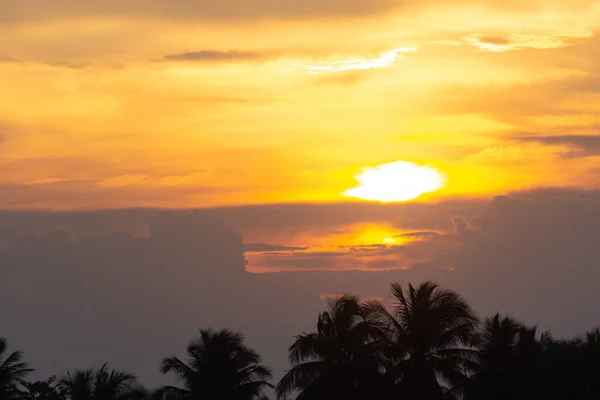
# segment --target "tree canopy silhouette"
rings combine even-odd
[[[95,371],[95,369],[77,370],[73,373],[68,372],[59,384],[65,396],[72,400],[143,400],[148,396],[147,392],[138,384],[137,377],[133,374],[123,371],[110,368],[105,364]]]
[[[316,331],[298,335],[294,343],[289,349],[289,359],[293,368],[286,373],[277,386],[278,398],[286,399],[293,391],[298,391],[297,400],[335,398],[356,399],[377,398],[379,372],[382,365],[381,348],[383,333],[379,328],[366,320],[364,311],[358,298],[352,295],[344,295],[338,298],[330,299],[327,310],[319,314]]]
[[[268,382],[272,375],[271,370],[260,364],[261,358],[254,350],[245,346],[243,335],[228,330],[214,331],[210,329],[200,330],[200,337],[189,344],[187,349],[188,364],[175,357],[165,358],[161,364],[161,370],[164,374],[174,373],[178,381],[182,383],[184,387],[166,386],[159,390],[157,396],[170,399],[209,400],[251,400],[259,398],[265,388],[272,387]]]
[[[198,338],[189,343],[185,361],[174,356],[163,359],[160,365],[161,373],[174,375],[181,386],[164,386],[151,391],[142,387],[134,374],[103,365],[99,368],[76,369],[57,381],[55,377],[30,383],[26,379],[31,370],[19,350],[8,354],[6,339],[0,338],[0,400],[268,400],[268,389],[274,389],[279,400],[294,398],[299,400],[600,400],[600,327],[570,339],[556,339],[548,332],[538,332],[537,326],[528,326],[508,316],[497,313],[480,322],[465,299],[457,293],[431,282],[424,282],[418,286],[391,284],[391,305],[374,299],[363,301],[352,293],[329,298],[326,309],[318,313],[315,330],[297,335],[288,350],[291,367],[275,387],[270,384],[271,370],[262,364],[258,353],[245,345],[242,334],[227,330],[202,329]]]
[[[383,328],[387,333],[387,356],[386,373],[408,398],[442,399],[448,395],[439,381],[447,382],[456,389],[463,388],[467,381],[467,373],[475,370],[477,353],[469,347],[478,321],[465,299],[455,292],[441,287],[431,282],[426,282],[417,287],[409,284],[406,292],[398,282],[391,285],[391,295],[395,302],[389,311],[382,302],[375,300],[368,301],[365,305],[369,321]]]
[[[23,385],[28,374],[34,370],[29,368],[27,363],[22,361],[23,355],[21,351],[15,351],[11,353],[7,353],[8,345],[7,341],[3,336],[0,340],[0,400],[9,400],[21,398],[23,394]]]

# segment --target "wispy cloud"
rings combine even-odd
[[[211,50],[199,50],[201,51],[188,52],[173,54],[169,54],[163,57],[166,61],[182,61],[205,62],[211,62],[244,61],[257,60],[265,58],[264,54],[259,52],[243,50],[231,50],[227,51]]]
[[[570,157],[583,157],[600,155],[600,135],[559,135],[557,136],[523,136],[518,138],[519,141],[528,142],[534,142],[549,146],[557,146],[566,147],[570,150],[563,156]]]
[[[358,58],[346,60],[320,63],[315,65],[307,66],[306,68],[310,74],[315,74],[315,75],[332,72],[336,72],[382,68],[393,66],[399,59],[403,58],[405,53],[417,51],[416,47],[401,47],[382,53],[377,58]]]
[[[264,243],[244,243],[244,252],[270,252],[293,251],[301,251],[308,249],[305,247],[290,246],[284,245]]]
[[[398,238],[414,238],[419,239],[424,238],[435,237],[440,235],[439,233],[431,231],[418,231],[414,232],[411,232],[402,234],[395,236]]]
[[[591,35],[591,33],[583,36],[566,36],[542,34],[519,34],[497,35],[488,35],[474,34],[469,36],[464,37],[463,41],[470,45],[478,48],[478,51],[497,52],[502,52],[528,49],[551,49],[563,47],[571,45],[580,40]]]

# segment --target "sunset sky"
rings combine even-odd
[[[566,1],[396,1],[392,0],[276,2],[262,0],[168,1],[4,0],[0,17],[0,175],[3,207],[57,209],[156,206],[176,208],[287,202],[327,202],[343,200],[342,193],[355,185],[355,176],[361,168],[400,160],[435,167],[447,177],[446,186],[432,197],[491,195],[531,187],[598,186],[600,103],[599,86],[600,2],[588,0]]]
[[[296,333],[312,329],[324,298],[347,291],[384,299],[390,281],[418,283],[431,279],[463,292],[481,316],[500,310],[568,336],[599,323],[600,238],[600,0],[0,0],[0,325],[11,342],[33,356],[40,379],[76,367],[109,361],[155,382],[160,378],[155,362],[183,345],[202,327],[242,329],[278,375],[288,367],[285,350]],[[575,314],[568,299],[584,297]],[[140,341],[123,344],[123,331]],[[54,345],[38,340],[41,330]]]

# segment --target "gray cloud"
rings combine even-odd
[[[286,350],[296,333],[313,328],[323,293],[355,292],[361,296],[386,296],[389,282],[419,282],[429,278],[462,292],[482,316],[499,310],[562,335],[575,334],[600,322],[600,306],[596,300],[600,284],[600,249],[596,244],[600,233],[600,192],[549,189],[501,197],[478,209],[476,221],[467,213],[453,222],[448,212],[462,208],[442,203],[407,207],[378,208],[322,205],[282,205],[165,213],[154,210],[125,210],[67,213],[25,213],[3,212],[0,217],[0,280],[0,325],[13,346],[23,349],[27,360],[37,369],[35,377],[43,378],[66,370],[109,361],[113,366],[137,372],[145,382],[155,385],[165,381],[156,370],[160,358],[176,353],[203,327],[240,329],[279,375],[287,367]],[[310,233],[339,228],[342,223],[375,218],[395,223],[404,220],[412,225],[431,226],[431,215],[443,220],[436,225],[451,226],[450,232],[413,241],[410,246],[367,246],[343,253],[324,251],[292,257],[282,253],[278,263],[304,271],[255,275],[245,271],[243,237],[222,220],[250,217],[237,223],[253,236],[276,236],[283,247],[287,224]],[[313,271],[324,268],[335,269],[344,264],[369,269],[397,267],[399,257],[413,262],[411,270],[382,272],[336,271]],[[134,343],[123,339],[136,336]],[[136,234],[126,232],[136,226]],[[256,244],[270,241],[251,240]],[[462,209],[473,210],[472,204]]]
[[[245,243],[244,248],[245,252],[268,252],[291,251],[299,251],[306,250],[306,247],[288,246],[275,244],[261,243]]]
[[[238,50],[225,51],[207,50],[201,50],[203,51],[188,52],[176,54],[170,54],[165,56],[164,59],[168,61],[184,61],[207,62],[222,62],[245,61],[254,61],[263,59],[267,56],[259,52]]]
[[[525,142],[535,142],[550,146],[565,146],[571,149],[570,151],[564,155],[568,157],[582,157],[600,155],[600,135],[593,136],[589,135],[559,135],[557,136],[522,136],[517,138],[517,140]]]
[[[401,238],[403,237],[406,238],[424,238],[428,237],[437,236],[439,235],[439,233],[430,231],[415,231],[417,232],[412,232],[399,235],[395,236]]]

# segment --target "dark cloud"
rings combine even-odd
[[[170,54],[165,56],[164,59],[168,61],[185,61],[208,62],[222,62],[245,61],[251,61],[264,59],[266,55],[259,52],[238,50],[226,51],[202,50],[203,51],[188,52],[176,54]]]
[[[264,355],[267,363],[280,374],[287,367],[286,350],[296,333],[312,328],[317,310],[323,305],[320,294],[339,291],[343,288],[369,296],[379,293],[374,282],[395,280],[393,276],[367,276],[362,279],[355,274],[333,275],[326,272],[318,273],[254,275],[245,272],[243,239],[214,214],[203,212],[159,213],[148,220],[145,238],[117,231],[78,237],[61,230],[39,233],[21,231],[8,247],[0,248],[0,326],[13,345],[25,351],[26,358],[36,369],[34,378],[45,378],[52,374],[61,374],[69,368],[84,367],[109,361],[116,366],[139,373],[145,382],[154,386],[165,381],[157,372],[160,358],[179,352],[201,327],[227,327],[245,332],[250,343]],[[117,212],[95,212],[57,215],[50,213],[29,214],[32,226],[61,221],[92,231],[102,226],[104,217],[110,214],[131,220],[137,219],[135,209]],[[8,225],[6,235],[11,236],[16,232]],[[134,344],[123,338],[136,337]],[[0,227],[5,229],[3,217]],[[41,341],[39,332],[45,332]]]
[[[569,148],[569,151],[563,155],[567,157],[583,157],[600,155],[600,135],[593,136],[589,135],[561,135],[557,136],[521,136],[516,139],[523,142],[531,142],[540,143],[549,146],[564,146]]]
[[[84,367],[108,361],[113,365],[139,373],[144,381],[156,386],[165,380],[158,375],[157,362],[163,357],[179,352],[201,327],[228,327],[243,332],[279,375],[287,367],[286,350],[297,333],[314,328],[316,314],[323,307],[322,293],[356,292],[360,296],[386,297],[389,282],[419,282],[429,278],[462,292],[482,316],[499,310],[562,335],[575,334],[600,322],[600,306],[596,300],[600,284],[600,192],[550,189],[498,197],[476,212],[477,220],[469,212],[453,221],[448,212],[462,208],[442,203],[414,208],[381,208],[317,205],[312,209],[298,205],[252,207],[163,213],[155,210],[129,210],[65,213],[0,213],[0,239],[6,242],[0,248],[0,325],[14,347],[24,349],[27,360],[36,368],[35,378],[62,373],[68,368]],[[298,271],[255,275],[246,271],[243,239],[224,219],[253,217],[237,223],[253,235],[279,236],[281,246],[286,246],[285,235],[277,235],[288,226],[306,229],[308,222],[318,223],[312,230],[340,229],[340,222],[389,218],[388,223],[411,217],[411,225],[418,225],[417,211],[427,227],[432,214],[451,227],[448,232],[395,246],[359,246],[352,251],[282,251],[271,259],[283,269],[302,269]],[[343,268],[396,269],[378,272],[339,271]],[[278,209],[300,216],[277,214]],[[407,270],[396,270],[403,266],[413,267]],[[327,216],[337,209],[335,218]],[[257,240],[248,243],[273,243]],[[138,233],[127,232],[135,226]]]
[[[427,237],[438,236],[439,234],[440,233],[429,231],[415,231],[417,232],[412,232],[399,235],[395,236],[401,238],[403,237],[406,238],[423,238]]]
[[[346,225],[369,223],[391,224],[401,230],[450,230],[454,228],[452,217],[456,215],[462,215],[470,218],[478,214],[489,199],[477,198],[467,199],[448,200],[437,203],[424,203],[414,202],[387,204],[358,202],[352,203],[307,204],[277,204],[218,208],[214,210],[226,221],[252,240],[256,236],[267,237],[277,231],[273,241],[302,233],[340,233],[340,228]]]
[[[477,298],[481,307],[488,312],[500,309],[513,308],[516,314],[526,320],[544,319],[547,324],[563,333],[568,332],[575,326],[596,325],[600,320],[600,309],[594,299],[600,287],[600,247],[596,245],[600,232],[600,195],[597,191],[584,194],[554,190],[547,192],[529,193],[526,198],[496,198],[484,211],[477,221],[478,231],[473,233],[476,240],[475,244],[462,249],[456,267],[458,275],[470,282],[473,298]],[[577,314],[571,311],[575,305],[578,309]],[[498,297],[497,291],[505,293]]]
[[[268,252],[291,251],[297,251],[306,250],[306,247],[288,246],[275,244],[261,243],[245,243],[244,248],[245,252]]]

